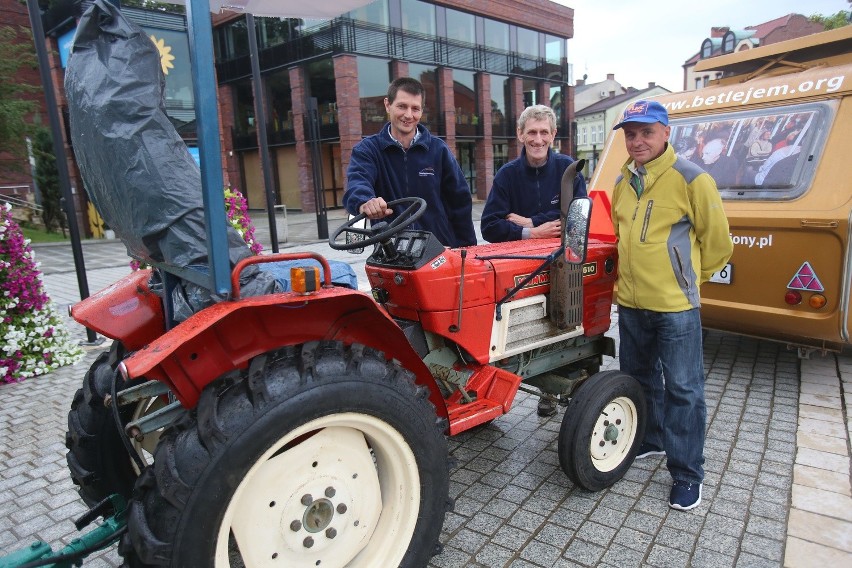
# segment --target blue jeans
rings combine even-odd
[[[699,309],[668,313],[628,308],[619,305],[618,314],[620,339],[619,356],[621,370],[637,379],[644,389],[647,409],[647,421],[644,442],[652,446],[666,451],[668,469],[673,480],[699,483],[703,481],[704,445],[706,416],[701,319]]]

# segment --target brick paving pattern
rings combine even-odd
[[[801,361],[782,345],[711,331],[704,337],[708,419],[703,504],[689,512],[672,511],[667,504],[670,481],[663,458],[651,458],[634,463],[621,482],[594,494],[573,486],[558,466],[557,442],[563,410],[549,419],[536,416],[536,397],[520,392],[509,415],[450,439],[450,448],[458,464],[451,474],[451,494],[457,505],[448,515],[440,537],[445,549],[430,562],[432,568],[484,567],[661,566],[728,567],[852,565],[852,495],[850,491],[848,402],[852,393],[852,357],[831,355]],[[78,535],[71,521],[85,511],[66,469],[64,440],[69,404],[88,366],[108,344],[90,347],[83,362],[22,383],[0,387],[0,554],[6,554],[41,539],[57,550]],[[63,314],[65,306],[80,299],[69,247],[41,247],[36,250],[47,290]],[[128,272],[120,243],[84,245],[90,291],[95,292]],[[363,256],[337,253],[315,238],[316,224],[313,215],[297,216],[287,232],[296,245],[352,264],[364,290]],[[87,559],[85,566],[119,566],[118,554],[112,548]],[[86,330],[70,321],[69,328],[83,341]],[[618,359],[606,359],[604,369],[618,369]],[[339,223],[340,212],[329,223]]]

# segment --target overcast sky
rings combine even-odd
[[[587,74],[589,83],[605,80],[608,73],[614,73],[617,81],[626,87],[645,88],[650,80],[672,91],[683,91],[683,63],[699,51],[702,41],[709,36],[711,27],[729,26],[735,30],[758,24],[792,13],[831,15],[850,8],[847,0],[708,0],[687,3],[665,0],[553,0],[574,9],[574,38],[568,41],[568,57],[573,66],[574,80],[581,79]]]

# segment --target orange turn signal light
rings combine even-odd
[[[813,294],[809,299],[808,303],[809,303],[810,307],[815,309],[819,309],[823,308],[826,304],[827,300],[825,296],[821,294]]]
[[[291,288],[294,292],[304,294],[318,291],[320,288],[320,272],[318,268],[309,266],[303,267],[295,267],[290,269],[291,283]]]

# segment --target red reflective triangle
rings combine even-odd
[[[805,261],[800,267],[787,286],[788,289],[811,291],[821,292],[824,291],[824,287],[809,262]]]

